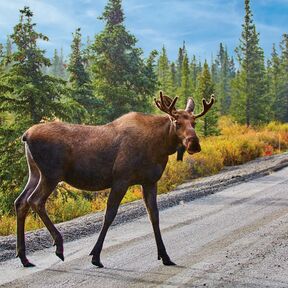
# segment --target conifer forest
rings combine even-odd
[[[9,215],[14,216],[14,201],[23,188],[27,180],[28,174],[21,135],[32,125],[41,122],[57,120],[84,124],[99,125],[107,123],[128,112],[135,111],[146,113],[160,113],[154,106],[154,97],[158,97],[160,90],[171,97],[179,96],[177,106],[183,109],[189,97],[194,96],[197,114],[202,108],[201,103],[202,98],[209,100],[212,93],[215,95],[216,103],[213,108],[197,125],[198,134],[205,138],[221,136],[223,130],[219,124],[229,121],[242,129],[264,129],[267,125],[286,125],[288,121],[288,34],[283,34],[280,43],[271,43],[271,54],[266,56],[260,45],[260,37],[254,20],[250,0],[244,0],[245,8],[241,31],[233,53],[229,53],[226,44],[219,39],[219,47],[214,47],[215,55],[212,59],[201,59],[187,52],[185,39],[179,44],[178,57],[170,59],[164,42],[161,51],[154,50],[144,57],[143,51],[138,45],[136,37],[129,32],[125,25],[125,13],[121,0],[107,0],[105,8],[98,20],[104,23],[103,30],[87,39],[83,39],[80,27],[73,31],[70,54],[65,56],[60,46],[55,50],[51,60],[39,45],[40,41],[49,41],[48,37],[39,31],[32,10],[26,6],[19,11],[19,19],[5,43],[0,43],[0,204],[0,220]],[[53,197],[57,198],[62,191],[62,202],[79,199],[78,193],[63,185]],[[95,196],[85,193],[81,201],[89,201]],[[285,126],[287,141],[288,148],[288,128]],[[217,155],[210,156],[214,159],[221,156]],[[228,164],[221,160],[222,166]]]

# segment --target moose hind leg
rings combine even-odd
[[[156,184],[152,184],[154,185],[143,185],[143,196],[150,220],[152,224],[158,251],[158,260],[162,259],[163,264],[168,266],[175,265],[177,265],[175,263],[171,261],[166,251],[165,245],[164,245],[161,234],[159,226],[159,213],[157,205],[157,188]]]
[[[26,154],[29,171],[29,178],[27,183],[23,191],[14,202],[15,209],[16,213],[17,223],[17,236],[16,253],[16,257],[19,257],[24,267],[33,267],[35,264],[30,263],[26,257],[25,238],[25,220],[29,210],[29,205],[27,201],[28,198],[37,186],[40,180],[40,174],[38,169],[36,165],[26,149]]]
[[[120,204],[128,188],[128,186],[123,184],[115,184],[117,185],[113,185],[110,193],[108,198],[106,210],[104,218],[104,222],[97,241],[94,247],[90,253],[90,255],[93,255],[92,260],[92,264],[99,267],[100,268],[104,267],[100,260],[100,255],[107,232],[110,226],[115,218],[116,215]]]
[[[62,236],[50,219],[47,213],[45,206],[47,200],[50,195],[58,184],[58,180],[48,179],[41,175],[41,179],[39,184],[35,190],[28,199],[28,202],[32,209],[38,214],[54,240],[54,245],[56,245],[56,255],[64,262],[64,257],[63,240]]]

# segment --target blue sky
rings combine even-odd
[[[123,5],[126,18],[125,22],[126,28],[138,38],[137,46],[143,48],[145,56],[153,49],[160,50],[164,44],[171,60],[176,59],[178,49],[185,40],[189,55],[194,54],[203,60],[217,54],[219,43],[223,42],[228,48],[231,55],[239,42],[244,14],[244,0],[123,0]],[[34,13],[34,20],[37,24],[37,30],[47,35],[51,41],[39,44],[46,50],[48,57],[52,55],[55,48],[59,49],[62,47],[65,55],[69,55],[72,33],[77,27],[81,27],[84,41],[88,35],[92,38],[103,28],[103,23],[97,18],[102,12],[107,0],[0,0],[0,42],[5,42],[6,36],[12,33],[13,26],[17,23],[19,16],[19,10],[25,6],[29,6]],[[270,55],[272,43],[279,44],[283,33],[288,33],[288,0],[251,0],[251,4],[257,29],[260,34],[260,42],[265,52],[266,58]]]

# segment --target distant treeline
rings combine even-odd
[[[218,117],[222,115],[231,115],[240,123],[248,125],[257,125],[274,120],[288,123],[288,35],[284,34],[279,47],[271,43],[272,53],[266,62],[263,51],[259,44],[259,34],[253,21],[249,0],[245,0],[245,14],[240,42],[233,57],[228,54],[225,44],[220,43],[215,59],[201,61],[193,55],[189,55],[183,42],[175,62],[168,59],[165,46],[159,51],[153,50],[147,58],[143,57],[143,51],[136,47],[137,38],[126,30],[121,0],[109,0],[100,19],[105,23],[104,29],[83,46],[80,27],[73,34],[69,58],[64,58],[62,51],[55,51],[52,59],[47,58],[44,51],[38,47],[39,40],[49,41],[47,36],[37,31],[32,12],[27,6],[20,10],[20,17],[6,43],[0,44],[0,196],[0,215],[13,212],[13,201],[23,187],[27,173],[20,136],[30,126],[41,121],[48,121],[56,118],[75,123],[103,124],[113,120],[119,116],[130,111],[138,111],[148,113],[154,112],[153,99],[161,88],[168,96],[179,96],[178,107],[184,108],[188,97],[193,96],[197,103],[196,110],[200,109],[201,98],[209,99],[211,94],[215,93],[216,103],[215,107],[196,127],[202,135],[219,134],[217,126]]]

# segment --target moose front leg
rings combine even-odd
[[[112,187],[107,201],[107,205],[105,214],[104,218],[104,222],[97,241],[94,247],[90,253],[89,255],[92,255],[92,264],[99,267],[100,268],[104,267],[100,259],[100,255],[106,235],[109,228],[115,218],[116,215],[120,204],[128,188],[127,184],[121,183],[115,183]]]
[[[166,251],[162,238],[159,226],[159,213],[157,205],[157,183],[150,185],[142,185],[143,189],[143,195],[145,203],[149,216],[151,222],[153,227],[158,253],[158,260],[162,259],[163,264],[168,266],[172,265],[176,265],[175,263],[171,261]]]

